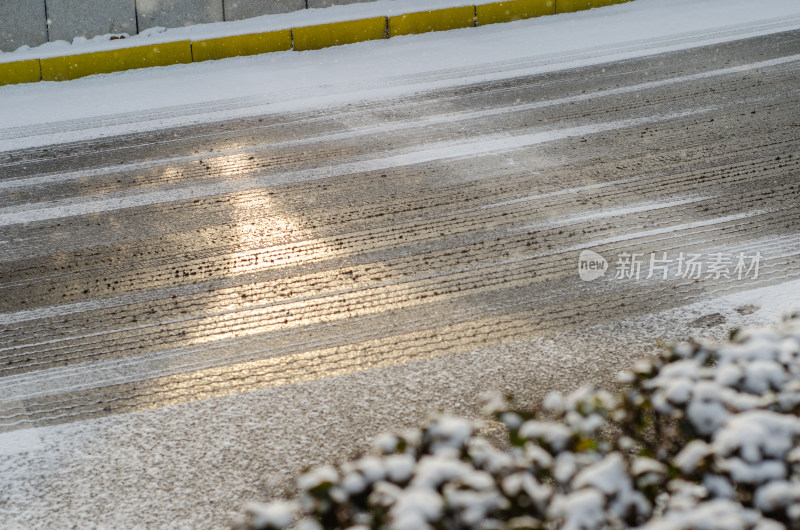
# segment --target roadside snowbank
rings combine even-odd
[[[800,3],[793,0],[770,0],[764,3],[747,0],[639,0],[606,8],[476,28],[375,41],[308,52],[283,52],[184,65],[128,71],[58,83],[48,82],[0,87],[0,151],[82,140],[286,111],[305,111],[366,100],[409,96],[422,91],[543,73],[690,48],[800,28]]]
[[[474,5],[471,0],[378,0],[371,2],[332,6],[327,8],[305,9],[288,13],[265,15],[243,20],[200,24],[179,28],[154,27],[145,29],[136,35],[124,34],[126,38],[111,40],[111,36],[118,36],[122,34],[105,34],[88,39],[77,36],[72,42],[60,41],[49,42],[33,48],[24,46],[12,52],[0,52],[0,63],[28,59],[53,57],[71,54],[87,53],[146,45],[187,40],[200,40],[281,30],[299,27],[385,16],[393,16],[409,13],[454,7]]]

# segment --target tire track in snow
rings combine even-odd
[[[687,65],[683,54],[661,56],[662,72],[688,70],[673,80],[646,78],[649,61],[629,61],[622,70],[596,74],[585,95],[570,92],[556,98],[539,95],[572,84],[580,89],[585,70],[509,81],[395,103],[397,115],[385,129],[374,125],[381,115],[369,105],[311,116],[300,136],[277,141],[274,135],[225,152],[209,180],[194,161],[215,162],[206,153],[192,154],[191,143],[174,142],[185,150],[118,168],[98,167],[89,143],[63,162],[86,159],[89,170],[74,169],[63,182],[45,171],[0,180],[11,200],[0,209],[0,248],[13,245],[14,253],[0,261],[0,430],[74,421],[315,380],[475,350],[644,315],[722,294],[800,277],[800,188],[797,183],[798,162],[796,38],[784,36],[782,57],[741,61],[759,52],[741,45],[716,47],[722,67]],[[578,252],[589,247],[611,257],[621,252],[763,252],[763,276],[753,281],[580,282],[574,270]],[[262,169],[226,158],[247,155],[256,147],[272,165]],[[429,119],[414,120],[414,114],[443,100],[449,103]],[[510,104],[519,93],[527,94],[522,110]],[[134,154],[138,148],[122,143],[120,152]],[[160,170],[176,171],[159,182]],[[130,173],[132,181],[113,181]]]

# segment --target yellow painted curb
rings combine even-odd
[[[192,57],[194,62],[220,59],[238,56],[243,56],[282,51],[292,50],[292,33],[290,29],[279,31],[217,38],[192,42]]]
[[[475,6],[466,6],[406,14],[390,17],[388,22],[389,38],[402,35],[417,34],[434,31],[442,31],[475,26]]]
[[[294,50],[298,51],[313,50],[334,46],[386,38],[386,16],[373,18],[294,28],[293,30]]]
[[[617,4],[624,3],[632,0],[556,0],[556,13],[567,13],[585,10]]]
[[[477,20],[478,25],[483,25],[508,22],[542,16],[555,14],[556,8],[556,0],[511,0],[509,1],[499,2],[476,6]]]
[[[38,58],[29,60],[6,63],[0,63],[0,86],[4,85],[13,84],[36,82],[41,80],[40,62]]]
[[[156,66],[164,66],[192,62],[191,44],[189,40],[159,44],[61,57],[41,59],[42,80],[49,81],[57,81],[75,79],[90,75]]]

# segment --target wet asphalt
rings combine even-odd
[[[190,434],[211,406],[219,415],[205,427],[271,458],[263,464],[248,451],[203,465],[230,470],[254,469],[216,512],[202,496],[197,502],[216,517],[234,510],[238,497],[256,496],[301,468],[310,455],[344,457],[364,445],[341,442],[346,436],[405,426],[436,408],[475,410],[480,391],[530,389],[530,400],[549,389],[568,389],[588,381],[611,387],[614,372],[680,328],[665,321],[635,347],[609,343],[635,332],[625,324],[719,296],[800,279],[800,32],[790,32],[631,60],[302,113],[292,112],[0,154],[0,433],[36,427],[113,430],[131,445],[136,423],[152,448],[159,429],[206,441],[214,434]],[[609,261],[605,277],[583,282],[577,268],[583,250],[594,250]],[[588,364],[544,347],[563,336],[595,353]],[[22,488],[67,489],[69,481],[92,473],[75,465],[70,479],[39,478]],[[699,254],[706,269],[696,277],[677,270],[679,255]],[[624,255],[640,256],[641,277],[615,277]],[[716,275],[707,267],[717,254],[731,259],[726,274]],[[671,258],[668,268],[648,278],[650,256]],[[736,274],[737,258],[757,256],[759,269]],[[199,440],[178,469],[198,465]],[[66,494],[72,503],[91,507],[86,491]],[[712,312],[697,327],[726,327]],[[162,473],[164,495],[181,480]],[[52,461],[33,465],[38,470],[58,468]],[[239,411],[236,420],[218,411]]]

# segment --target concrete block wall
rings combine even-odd
[[[48,42],[46,18],[45,0],[0,0],[0,51],[11,51],[23,45],[35,46]]]
[[[221,0],[136,0],[136,5],[139,31],[158,26],[169,27],[180,27],[197,24],[223,21],[223,5]]]
[[[225,20],[238,20],[255,17],[266,14],[286,13],[306,8],[306,0],[223,0]]]
[[[356,3],[367,1],[371,0],[307,0],[307,8],[319,8],[330,7],[334,5],[340,5]]]
[[[78,36],[87,38],[108,33],[122,33],[135,34],[137,29],[136,14],[134,0],[104,0],[100,2],[88,2],[84,0],[46,0],[48,27],[50,41],[63,40],[69,41]]]
[[[0,51],[12,51],[23,45],[36,46],[49,41],[63,40],[72,41],[76,36],[89,38],[99,35],[111,33],[123,33],[134,34],[152,27],[181,27],[194,24],[236,20],[268,14],[283,13],[306,8],[315,8],[369,1],[374,0],[0,0]]]

